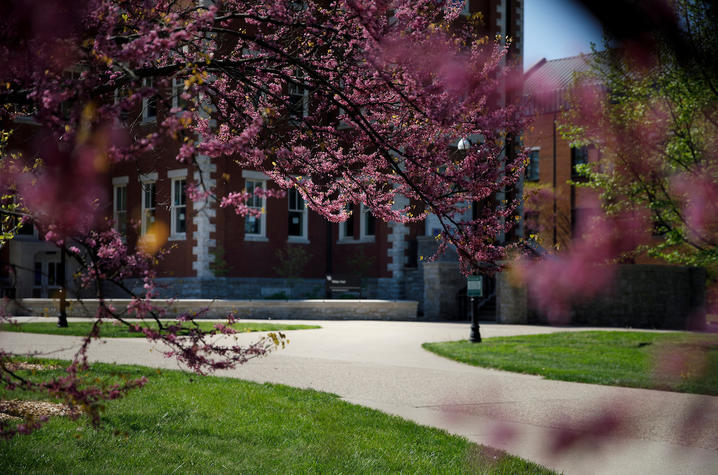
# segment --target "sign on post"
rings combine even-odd
[[[467,297],[483,297],[483,275],[472,275],[467,277]]]

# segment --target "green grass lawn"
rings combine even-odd
[[[510,337],[486,338],[482,343],[474,344],[467,341],[424,343],[423,348],[445,357],[469,364],[516,372],[540,375],[549,379],[667,390],[705,394],[718,395],[718,335],[710,334],[608,331],[584,331]]]
[[[85,336],[90,330],[92,322],[70,322],[67,328],[60,328],[56,326],[56,320],[44,322],[30,322],[17,325],[7,324],[0,325],[0,331],[8,331],[62,335]],[[270,331],[278,331],[312,329],[320,328],[320,326],[314,325],[284,324],[245,322],[241,322],[230,326],[234,329],[241,332]],[[101,327],[100,336],[116,338],[133,337],[145,338],[144,333],[131,331],[125,324],[115,324],[111,322],[104,322]],[[196,320],[202,330],[212,330],[216,322]],[[146,327],[157,328],[156,323],[149,320],[141,323]]]
[[[93,364],[92,372],[102,379],[147,376],[150,383],[125,398],[108,403],[99,429],[82,422],[57,417],[33,434],[0,441],[0,473],[326,473],[498,473],[553,473],[530,462],[470,443],[466,439],[342,401],[336,395],[272,384],[259,384],[228,378],[195,375],[178,371],[160,371],[142,367]],[[17,394],[0,388],[0,399],[18,398]],[[36,376],[54,372],[41,370]]]

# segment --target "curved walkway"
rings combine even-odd
[[[515,454],[568,474],[718,474],[718,397],[545,380],[540,377],[474,367],[444,359],[421,349],[422,342],[465,339],[469,332],[469,324],[359,321],[320,321],[321,329],[289,332],[290,344],[267,357],[219,374],[260,382],[278,383],[336,393],[346,400],[462,435],[475,442],[501,448]],[[95,361],[135,364],[176,369],[176,362],[151,349],[152,345],[141,339],[109,339],[91,347],[90,358]],[[0,348],[17,353],[40,350],[49,356],[69,358],[79,338],[16,333],[0,333]],[[484,337],[587,329],[485,324],[480,328]],[[240,341],[253,341],[258,334],[241,334]]]

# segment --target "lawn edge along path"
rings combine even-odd
[[[29,322],[16,324],[6,323],[0,325],[0,331],[58,335],[77,336],[85,336],[89,333],[92,323],[91,321],[73,321],[65,328],[57,327],[55,321]],[[315,329],[322,328],[318,325],[285,324],[258,322],[239,322],[228,326],[239,332],[284,331]],[[125,325],[108,321],[101,324],[100,333],[100,338],[145,338],[145,333],[132,331]],[[197,324],[205,331],[212,330],[215,324],[224,322],[216,321],[196,320]],[[156,324],[149,319],[135,322],[144,327],[157,328]],[[168,324],[177,323],[171,320],[163,321]],[[191,328],[190,324],[184,323],[184,327]]]
[[[718,395],[718,334],[707,334],[684,332],[612,331],[578,331],[557,333],[486,338],[480,343],[471,343],[465,340],[458,341],[423,343],[423,348],[440,356],[467,364],[501,370],[542,376],[548,379],[597,384],[673,391],[699,394]]]

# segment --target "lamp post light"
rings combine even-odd
[[[470,341],[473,343],[477,343],[481,342],[480,327],[479,329],[478,315],[475,309],[475,297],[483,297],[483,276],[479,275],[472,275],[467,277],[467,296],[469,299],[471,319],[471,326]],[[468,138],[464,137],[457,142],[457,150],[461,153],[466,153],[470,148],[472,144]],[[472,203],[472,207],[476,205],[476,203]]]

